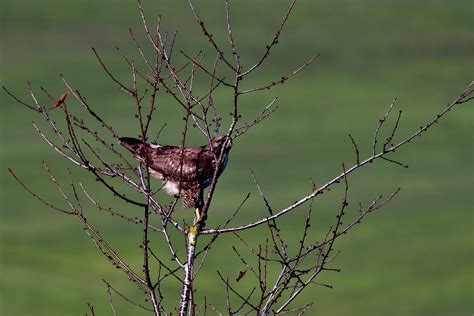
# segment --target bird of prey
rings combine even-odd
[[[224,136],[218,136],[210,139],[208,144],[197,147],[188,147],[153,144],[135,138],[123,137],[119,139],[121,145],[133,153],[134,158],[146,166],[152,176],[163,181],[164,183],[163,187],[170,195],[182,197],[183,208],[195,208],[197,220],[201,219],[201,210],[204,205],[203,190],[211,184],[216,168],[216,164],[223,149],[223,159],[219,170],[217,176],[221,175],[225,168],[228,160],[228,155],[232,145],[230,137]]]

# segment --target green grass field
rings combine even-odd
[[[365,0],[306,1],[298,3],[277,47],[264,67],[246,83],[249,87],[262,85],[291,71],[315,52],[322,53],[316,64],[277,89],[242,98],[244,120],[249,120],[277,95],[280,110],[236,142],[210,211],[209,226],[217,226],[229,216],[249,191],[253,195],[235,223],[243,223],[265,216],[266,212],[250,177],[249,168],[254,170],[274,209],[284,208],[310,191],[309,177],[322,184],[340,172],[342,162],[354,163],[354,153],[347,134],[351,133],[358,140],[363,155],[369,154],[373,132],[380,117],[396,96],[398,108],[403,110],[399,139],[429,120],[474,79],[474,13],[471,1],[381,1]],[[401,194],[382,210],[370,216],[335,246],[341,252],[331,266],[343,269],[341,273],[325,273],[319,281],[333,285],[333,289],[315,286],[307,290],[298,302],[315,302],[308,315],[471,315],[474,311],[474,292],[473,143],[474,111],[472,102],[458,107],[424,136],[395,154],[397,158],[410,165],[407,170],[385,162],[378,162],[350,176],[350,217],[356,216],[358,202],[366,203],[401,186]],[[85,315],[88,301],[95,306],[97,315],[112,315],[103,278],[132,297],[140,297],[135,287],[102,256],[81,228],[79,221],[47,209],[22,190],[7,172],[10,167],[29,185],[50,201],[64,205],[42,168],[42,160],[47,161],[60,180],[67,183],[67,168],[92,191],[99,201],[135,216],[134,208],[126,209],[83,172],[53,152],[31,126],[32,119],[46,129],[41,119],[0,92],[1,145],[0,150],[0,315]],[[59,77],[60,72],[88,98],[95,109],[124,135],[137,135],[139,126],[133,119],[134,104],[113,85],[100,68],[90,49],[96,47],[120,77],[129,80],[130,74],[114,51],[116,45],[134,54],[127,30],[131,26],[145,44],[135,1],[28,0],[0,2],[1,34],[1,83],[25,100],[29,97],[25,82],[30,81],[39,96],[41,85],[59,96],[65,89]],[[249,65],[262,51],[271,38],[288,5],[287,1],[245,1],[232,1],[234,31],[245,64]],[[216,275],[216,269],[234,279],[243,268],[230,249],[230,243],[246,251],[234,237],[228,236],[218,240],[196,284],[200,295],[206,295],[219,310],[225,311],[224,285]],[[178,31],[177,47],[191,53],[209,48],[184,1],[147,1],[144,5],[150,20],[161,12],[165,28]],[[89,218],[125,259],[141,271],[140,228],[100,213],[84,200]],[[314,241],[322,237],[334,219],[342,198],[340,188],[315,200],[311,237]],[[154,132],[165,122],[169,123],[160,138],[163,143],[176,143],[180,138],[182,112],[176,104],[169,102],[161,106],[155,120]],[[220,43],[227,43],[223,0],[199,3],[199,10]],[[296,247],[307,206],[283,218],[283,231]],[[119,315],[145,315],[142,311],[114,297],[114,303]],[[165,285],[168,309],[175,306],[179,298],[179,286],[171,282]],[[226,114],[232,97],[224,91],[216,95],[216,103]],[[251,241],[263,240],[268,232],[255,228],[242,236]],[[158,240],[152,239],[153,246],[165,252]],[[192,131],[194,143],[200,142],[196,131]],[[52,113],[59,122],[63,118],[59,112]],[[183,213],[183,217],[191,218],[191,213]]]

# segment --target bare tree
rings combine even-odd
[[[175,300],[176,312],[180,315],[205,314],[207,310],[214,309],[214,303],[205,296],[198,301],[194,284],[216,239],[224,235],[231,235],[249,250],[245,254],[232,245],[233,252],[244,268],[237,277],[230,278],[218,271],[216,277],[220,278],[226,291],[226,314],[254,313],[259,315],[292,313],[303,314],[312,304],[295,305],[294,301],[305,288],[315,285],[331,287],[318,281],[321,272],[340,271],[330,265],[338,253],[334,249],[335,241],[349,232],[369,214],[379,209],[394,198],[401,188],[377,197],[367,205],[360,205],[356,217],[347,218],[349,178],[356,170],[368,167],[376,160],[385,160],[397,166],[406,167],[404,163],[393,158],[392,154],[424,134],[454,108],[472,99],[473,81],[436,114],[408,136],[398,138],[397,132],[402,119],[402,110],[394,114],[395,100],[391,103],[375,127],[369,156],[362,156],[358,143],[352,135],[348,135],[354,151],[354,162],[348,165],[341,163],[341,168],[333,177],[322,184],[310,183],[307,194],[302,194],[300,199],[281,209],[273,208],[252,170],[251,177],[262,200],[267,215],[258,220],[242,225],[231,225],[250,195],[247,195],[228,220],[217,227],[206,228],[206,221],[218,183],[219,171],[225,163],[224,151],[215,152],[214,169],[205,198],[194,221],[181,222],[174,217],[178,199],[166,206],[155,194],[164,188],[152,180],[146,159],[136,166],[123,151],[114,145],[122,135],[66,78],[62,77],[65,93],[59,98],[53,97],[46,88],[40,88],[52,108],[39,98],[32,86],[27,86],[32,101],[25,101],[4,87],[6,93],[44,120],[46,127],[33,123],[34,128],[50,148],[95,179],[118,200],[128,207],[132,206],[142,211],[142,217],[130,217],[119,211],[101,204],[90,190],[71,176],[70,188],[59,182],[48,164],[44,162],[44,169],[69,208],[61,208],[36,193],[13,170],[9,171],[23,188],[43,204],[57,211],[77,218],[92,241],[111,264],[124,273],[145,296],[145,303],[134,302],[105,280],[109,301],[114,315],[113,294],[155,315],[167,315],[175,312],[164,308],[165,300]],[[129,82],[120,80],[97,50],[93,49],[98,62],[108,76],[134,104],[136,109],[135,119],[140,127],[140,139],[144,146],[156,137],[150,132],[157,105],[170,97],[176,105],[176,111],[182,111],[184,115],[180,147],[185,149],[190,131],[202,134],[204,142],[210,144],[216,135],[223,134],[227,142],[238,146],[237,139],[267,118],[277,109],[276,98],[267,103],[256,117],[242,117],[240,105],[241,96],[275,88],[315,62],[320,54],[312,55],[299,67],[270,82],[250,88],[242,88],[242,84],[268,60],[295,6],[296,0],[291,1],[272,37],[266,44],[260,56],[249,65],[243,64],[233,30],[229,0],[225,1],[228,42],[224,47],[215,39],[193,2],[188,0],[189,7],[204,38],[215,52],[209,59],[203,52],[185,52],[176,48],[176,34],[162,30],[160,16],[152,28],[139,1],[138,8],[149,47],[142,47],[134,32],[129,30],[130,38],[136,49],[136,57],[131,57],[117,49],[131,73]],[[123,258],[100,233],[86,215],[89,211],[82,200],[88,200],[99,210],[138,226],[142,231],[142,243],[143,271],[137,271]],[[314,199],[338,184],[343,186],[343,194],[334,223],[328,228],[324,238],[316,242],[310,241],[310,226]],[[303,212],[303,206],[307,207],[299,244],[296,248],[289,243],[280,228],[280,220],[288,213]],[[249,244],[239,233],[253,228],[267,231],[269,237],[256,248]],[[217,91],[225,91],[231,100],[229,108],[216,107],[213,96]],[[169,253],[158,253],[150,242],[151,234],[161,237]],[[180,284],[181,294],[163,295],[164,282]],[[237,285],[244,277],[253,279],[254,287],[245,293]],[[56,123],[50,111],[63,111],[65,124]],[[171,235],[178,233],[186,240],[185,250],[175,242]],[[195,88],[196,82],[201,82],[206,79],[207,89],[203,93]],[[176,53],[186,60],[182,64],[175,62]],[[222,116],[227,112],[231,113],[228,125]],[[201,236],[211,236],[200,245]],[[387,129],[387,122],[391,118],[393,127]],[[171,263],[164,259],[170,254],[173,258]],[[89,313],[95,314],[93,306],[89,306]],[[147,56],[151,49],[153,58]],[[183,162],[177,168],[182,170]]]

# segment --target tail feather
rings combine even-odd
[[[192,186],[191,186],[182,190],[181,193],[183,208],[197,208],[201,209],[203,206],[203,193],[200,189],[198,185],[197,184]]]
[[[119,143],[133,153],[137,154],[138,153],[140,152],[140,148],[143,146],[143,142],[140,140],[135,138],[127,137],[122,137],[120,138],[119,139]]]

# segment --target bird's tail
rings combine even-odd
[[[122,137],[120,138],[119,139],[119,143],[130,151],[135,154],[138,154],[142,152],[143,142],[140,140],[135,138],[127,137]]]

